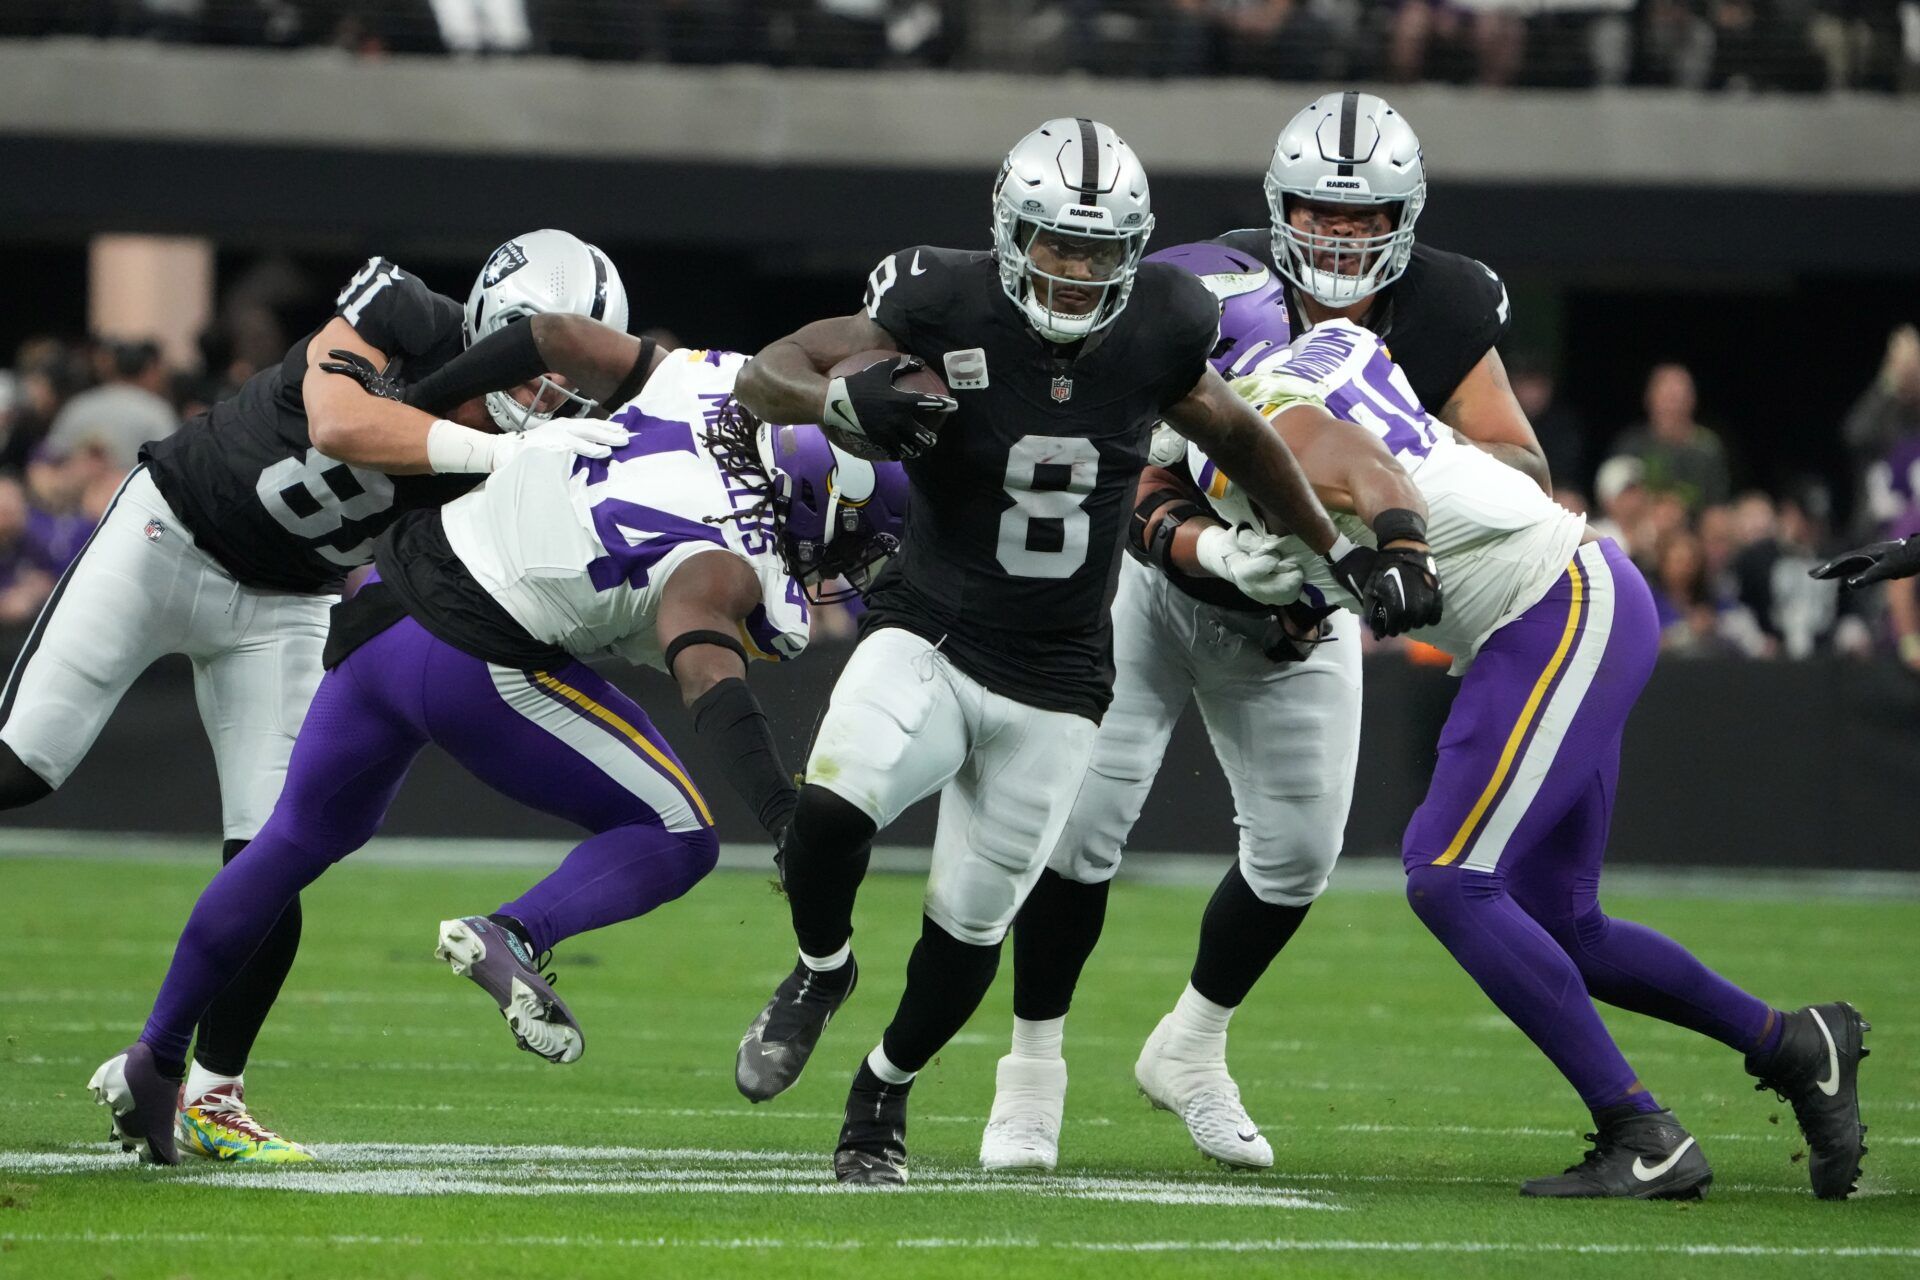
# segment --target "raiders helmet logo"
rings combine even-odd
[[[484,286],[490,288],[527,265],[528,259],[524,250],[516,241],[508,241],[496,250],[483,269],[482,277]]]

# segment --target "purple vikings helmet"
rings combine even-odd
[[[818,425],[760,425],[757,429],[757,448],[763,469],[774,480],[769,502],[779,554],[790,572],[817,604],[865,594],[898,545],[907,503],[908,480],[899,462],[867,461],[832,445]],[[818,594],[823,583],[842,577],[852,589]]]

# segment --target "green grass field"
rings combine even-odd
[[[918,919],[919,878],[876,874],[859,904],[863,985],[795,1090],[756,1109],[735,1093],[730,1070],[738,1035],[791,960],[784,908],[756,874],[724,871],[654,917],[570,942],[556,959],[564,991],[589,1036],[582,1062],[556,1068],[518,1051],[486,998],[429,957],[439,917],[489,909],[534,876],[526,867],[461,868],[454,850],[436,866],[349,861],[308,894],[304,952],[249,1071],[249,1099],[267,1122],[320,1148],[326,1162],[292,1168],[142,1168],[101,1141],[108,1123],[84,1088],[92,1067],[135,1037],[206,866],[178,860],[0,858],[10,971],[0,990],[0,1274],[26,1276],[470,1276],[481,1271],[549,1275],[1241,1275],[1287,1268],[1315,1275],[1805,1276],[1812,1252],[1840,1251],[1850,1277],[1920,1273],[1920,984],[1913,899],[1623,895],[1610,908],[1682,937],[1711,963],[1780,1004],[1848,997],[1876,1024],[1863,1083],[1871,1149],[1861,1196],[1839,1205],[1810,1197],[1790,1111],[1751,1088],[1734,1053],[1682,1031],[1625,1014],[1609,1018],[1649,1085],[1695,1131],[1717,1172],[1710,1198],[1693,1205],[1522,1202],[1515,1184],[1576,1160],[1587,1119],[1568,1088],[1422,932],[1396,891],[1336,886],[1236,1020],[1231,1065],[1278,1155],[1270,1174],[1228,1174],[1202,1162],[1176,1119],[1148,1108],[1130,1078],[1136,1048],[1183,984],[1206,887],[1122,884],[1067,1032],[1071,1084],[1061,1170],[1054,1177],[984,1176],[974,1159],[1009,1018],[1006,972],[974,1023],[920,1078],[909,1135],[914,1184],[900,1192],[841,1192],[826,1167],[849,1074],[891,1014]]]

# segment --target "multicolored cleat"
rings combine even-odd
[[[138,1041],[101,1065],[89,1080],[89,1088],[98,1103],[109,1108],[114,1115],[108,1140],[118,1142],[124,1151],[138,1151],[141,1161],[168,1165],[179,1164],[174,1121],[181,1081],[161,1075],[150,1046]]]
[[[454,974],[471,979],[495,1000],[519,1047],[560,1065],[577,1061],[584,1051],[584,1033],[564,1002],[552,991],[552,975],[541,975],[536,959],[516,934],[485,917],[473,916],[441,922],[435,956],[448,962]]]
[[[184,1100],[176,1121],[178,1142],[182,1150],[213,1160],[254,1163],[298,1163],[317,1159],[311,1151],[260,1124],[247,1110],[242,1081],[235,1080],[212,1087],[193,1100]]]

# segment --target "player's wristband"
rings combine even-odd
[[[1416,512],[1406,509],[1388,509],[1380,513],[1371,524],[1378,546],[1385,547],[1388,543],[1398,540],[1407,540],[1425,543],[1427,539],[1427,526],[1425,518]]]
[[[503,437],[478,431],[445,419],[437,419],[430,426],[427,437],[427,459],[430,470],[437,474],[483,474],[492,471],[496,450]]]

